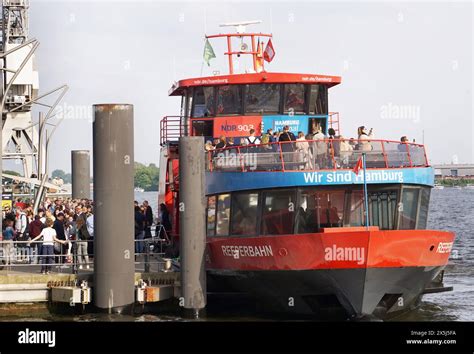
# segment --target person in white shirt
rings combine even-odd
[[[307,141],[304,133],[300,131],[298,134],[298,138],[296,140],[296,148],[299,153],[300,153],[298,156],[299,162],[306,162],[305,166],[300,166],[300,169],[312,169],[312,157],[308,141]]]
[[[255,134],[255,129],[250,129],[249,133],[250,133],[249,137],[246,138],[246,144],[244,145],[259,145],[261,142],[260,138],[258,138]]]
[[[349,163],[350,156],[353,154],[353,146],[350,144],[348,140],[345,140],[341,135],[340,137],[340,160],[343,167],[346,167]]]
[[[358,150],[363,151],[372,151],[373,149],[372,145],[371,145],[370,141],[373,137],[373,129],[370,129],[369,133],[365,127],[366,126],[362,126],[358,128],[358,141],[359,139],[357,151]]]
[[[41,232],[38,236],[31,240],[31,243],[41,238],[43,239],[42,252],[42,265],[41,274],[50,274],[51,265],[54,260],[54,241],[62,244],[66,244],[68,242],[64,240],[59,240],[56,236],[56,232],[53,227],[54,222],[51,218],[47,218],[45,224],[46,226]]]
[[[314,131],[313,138],[315,142],[313,146],[313,153],[315,160],[315,168],[322,169],[327,168],[326,164],[328,151],[328,147],[326,141],[325,142],[326,137],[322,130],[320,126],[317,126],[316,130]]]
[[[21,240],[23,240],[23,236],[25,233],[28,222],[26,213],[23,211],[21,206],[17,206],[18,215],[16,220],[15,227],[17,234],[17,238]]]

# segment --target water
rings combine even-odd
[[[449,292],[425,295],[421,304],[417,309],[397,318],[396,321],[474,321],[474,311],[472,307],[474,300],[474,216],[474,189],[462,189],[446,188],[442,190],[432,190],[428,223],[428,229],[452,231],[456,233],[456,238],[453,248],[453,254],[446,269],[444,280],[445,286],[454,286],[454,290]],[[118,315],[87,314],[78,316],[48,316],[41,318],[27,319],[39,321],[84,321],[88,322],[95,321],[182,321],[182,318],[173,316],[158,316],[149,314],[135,317]],[[156,217],[157,214],[158,192],[135,192],[135,198],[139,203],[148,200]],[[245,318],[219,318],[219,320],[231,320],[248,321],[257,320],[257,318],[243,317]],[[26,320],[17,318],[8,320]]]
[[[472,305],[474,301],[474,197],[474,189],[465,189],[445,188],[441,190],[433,189],[431,195],[428,228],[455,232],[456,237],[451,258],[445,272],[444,281],[445,285],[455,287],[452,292],[425,295],[419,308],[399,318],[400,320],[429,321],[474,321],[474,311]]]

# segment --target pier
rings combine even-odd
[[[92,266],[90,270],[77,270],[77,264],[54,265],[52,273],[45,275],[39,272],[40,264],[14,264],[9,267],[0,265],[0,316],[9,316],[23,314],[30,316],[48,311],[51,304],[63,303],[65,306],[92,305],[92,295],[94,291],[94,270]],[[143,255],[135,262],[134,283],[133,290],[135,294],[134,303],[138,306],[146,303],[162,301],[180,297],[180,271],[168,269],[167,261],[155,256]],[[73,295],[82,289],[87,289],[87,297],[73,299]],[[67,297],[59,296],[60,293],[69,295]]]

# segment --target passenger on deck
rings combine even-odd
[[[279,142],[292,141],[296,141],[296,137],[294,135],[290,130],[289,126],[284,126],[283,128],[283,132],[280,133],[279,138]],[[292,146],[292,144],[285,144],[288,145]],[[286,150],[284,149],[283,149],[284,151]],[[293,151],[293,149],[290,150]]]
[[[242,140],[242,145],[247,147],[243,149],[241,149],[241,152],[246,153],[254,153],[260,150],[258,146],[256,146],[261,144],[261,139],[258,137],[256,135],[255,129],[250,129],[249,134],[250,132],[250,135]]]
[[[279,140],[279,132],[273,132],[272,137],[272,141],[273,143],[272,148],[273,152],[278,152],[280,151],[280,147],[277,143]]]
[[[303,132],[299,131],[301,132],[298,132],[298,137],[296,140],[296,150],[300,153],[296,156],[298,156],[298,162],[299,162],[303,163],[298,167],[301,169],[312,169],[312,155],[310,149],[309,144]]]
[[[272,143],[277,142],[277,136],[276,138],[274,131],[273,133],[273,128],[272,130],[271,128],[267,130],[267,134],[269,137],[269,142]]]
[[[273,133],[272,129],[268,129],[266,133],[262,135],[261,140],[262,148],[262,152],[268,152],[272,151],[273,148],[271,144],[270,143],[272,142],[273,138]]]
[[[272,147],[273,146],[269,145],[270,140],[270,136],[268,134],[264,134],[261,139],[261,145],[260,143],[261,148],[261,152],[270,152],[272,149]]]
[[[250,133],[249,137],[247,137],[245,141],[246,143],[243,145],[259,145],[261,142],[260,137],[259,139],[256,135],[255,129],[250,129],[249,133]]]
[[[359,141],[357,146],[357,150],[362,151],[372,151],[373,148],[370,142],[370,139],[373,138],[373,131],[372,127],[368,133],[365,127],[366,126],[360,126],[358,129],[358,139]]]
[[[285,163],[294,161],[293,160],[294,144],[290,142],[296,141],[294,134],[290,131],[289,126],[287,126],[287,125],[283,127],[283,132],[280,134],[279,139],[280,144],[282,152],[284,153],[283,158]]]
[[[346,140],[341,136],[340,135],[339,152],[340,158],[339,162],[342,167],[344,168],[344,167],[348,166],[350,158],[353,153],[353,147],[350,143],[350,142]]]
[[[398,146],[398,151],[406,153],[407,151],[407,143],[409,143],[407,136],[402,136],[400,140],[401,143]]]
[[[331,162],[329,167],[333,167],[333,163],[335,162],[337,167],[341,167],[337,165],[337,161],[334,161],[338,159],[340,154],[340,142],[338,138],[334,129],[329,127],[328,132],[329,138],[329,142],[328,157],[330,162]],[[334,160],[333,159],[334,156]]]
[[[313,140],[315,140],[313,147],[313,154],[315,161],[314,168],[321,169],[326,168],[326,164],[327,156],[328,151],[326,142],[324,141],[326,137],[322,131],[321,126],[317,125],[313,134]]]
[[[205,145],[205,150],[206,152],[210,151],[215,150],[215,148],[212,143],[211,141],[207,141]]]
[[[215,147],[217,149],[222,149],[226,147],[227,147],[227,143],[226,138],[225,136],[221,136],[219,139],[218,145],[217,143]]]

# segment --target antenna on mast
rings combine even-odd
[[[223,23],[218,26],[223,27],[235,27],[236,31],[236,32],[240,34],[245,33],[246,29],[246,26],[255,24],[259,24],[262,23],[262,20],[253,20],[251,21],[232,22],[230,23]]]
[[[256,24],[262,23],[261,19],[260,20],[244,21],[227,23],[223,23],[218,26],[223,27],[235,27],[237,33],[228,33],[213,35],[206,35],[206,39],[217,38],[227,38],[227,50],[224,54],[228,56],[229,66],[229,73],[234,75],[233,60],[233,56],[250,55],[252,56],[253,66],[253,72],[263,72],[263,57],[262,42],[260,41],[260,37],[272,38],[272,34],[256,33],[246,33],[246,26]],[[241,42],[237,50],[232,50],[232,38],[239,38]],[[244,38],[250,38],[250,46],[246,43],[243,42]],[[257,44],[257,37],[259,41]]]

